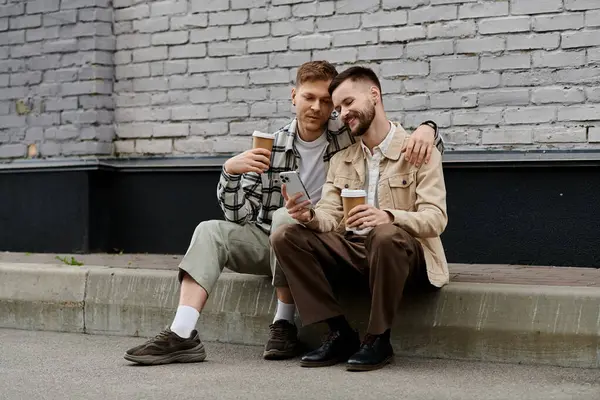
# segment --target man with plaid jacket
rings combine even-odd
[[[329,84],[337,74],[335,67],[326,61],[314,61],[303,64],[298,70],[296,84],[292,91],[292,102],[296,109],[296,117],[276,133],[272,152],[262,149],[251,149],[229,159],[224,165],[217,190],[218,199],[226,220],[204,221],[197,226],[186,254],[179,267],[181,289],[179,305],[171,326],[152,339],[127,351],[124,359],[141,364],[154,365],[178,362],[200,362],[207,357],[196,327],[199,316],[224,267],[236,272],[272,276],[278,299],[277,311],[270,329],[270,336],[264,351],[264,359],[282,359],[296,356],[300,349],[294,322],[295,308],[293,297],[269,243],[269,235],[282,225],[296,223],[285,210],[279,177],[280,172],[297,170],[314,204],[320,199],[322,186],[325,182],[329,161],[334,154],[354,143],[354,139],[333,112],[333,106],[328,89]],[[428,161],[434,144],[443,153],[443,142],[433,121],[426,121],[415,131],[403,150],[408,160],[417,165]]]

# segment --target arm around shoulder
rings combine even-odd
[[[415,211],[411,211],[386,209],[394,218],[393,223],[416,237],[426,238],[440,236],[446,228],[448,221],[446,201],[446,190],[443,171],[441,154],[437,148],[433,150],[429,163],[422,165],[416,173],[416,192]]]

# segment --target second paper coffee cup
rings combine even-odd
[[[355,207],[362,204],[366,203],[366,190],[357,190],[343,189],[341,193],[342,200],[345,220],[346,218],[347,220],[349,211]]]

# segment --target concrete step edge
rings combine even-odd
[[[451,283],[436,294],[408,298],[400,311],[393,333],[393,341],[397,353],[401,355],[590,367],[597,368],[600,331],[600,288],[466,283]],[[148,337],[154,335],[171,322],[178,301],[179,289],[175,271],[96,267],[92,266],[79,267],[26,264],[28,266],[0,264],[0,327]],[[268,278],[239,274],[223,274],[208,302],[199,322],[203,340],[263,346],[268,336],[268,326],[275,312],[276,299]],[[367,294],[360,296],[342,296],[342,303],[354,325],[364,334],[368,313],[369,302]],[[301,329],[301,338],[315,345],[323,331],[319,328],[310,327]]]

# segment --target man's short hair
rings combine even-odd
[[[336,68],[330,63],[326,61],[311,61],[303,64],[298,68],[296,79],[296,85],[299,86],[306,82],[323,81],[328,81],[335,78],[338,74]]]
[[[334,90],[346,80],[357,81],[364,81],[369,82],[377,86],[380,92],[382,91],[380,82],[377,76],[372,69],[365,67],[358,66],[354,66],[347,69],[341,73],[336,76],[332,81],[329,86],[329,90],[330,96]]]

